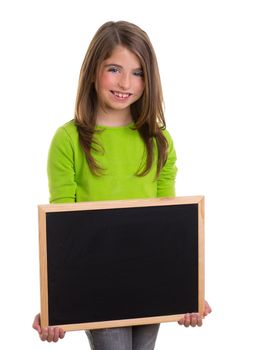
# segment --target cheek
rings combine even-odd
[[[107,89],[113,85],[114,81],[113,77],[111,75],[107,74],[102,74],[100,81],[100,87],[104,89]]]
[[[144,86],[145,87],[144,81],[139,81],[136,87],[136,88],[138,91],[139,95],[143,95],[142,94],[144,90]]]

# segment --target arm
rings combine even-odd
[[[49,151],[47,169],[48,173],[48,177],[50,197],[50,203],[60,203],[75,202],[76,192],[76,187],[74,165],[74,153],[71,140],[65,129],[61,127],[56,132],[52,140]],[[37,314],[34,319],[32,327],[38,332],[41,341],[56,342],[60,339],[63,339],[65,335],[65,331],[58,327],[51,327],[41,328],[40,314]]]
[[[157,197],[171,197],[175,196],[175,181],[177,172],[176,161],[176,154],[172,138],[171,137],[167,130],[162,131],[168,142],[168,154],[166,162],[160,173],[159,177],[157,181]]]
[[[48,171],[48,181],[50,196],[50,203],[67,203],[76,201],[76,191],[77,185],[75,179],[74,152],[72,141],[69,135],[64,127],[60,127],[57,131],[54,136],[51,143],[48,156],[47,173]]]
[[[164,134],[169,144],[168,151],[168,157],[166,163],[161,172],[157,184],[157,197],[170,197],[175,196],[175,182],[177,170],[176,165],[176,154],[173,142],[171,136],[165,129]],[[186,327],[192,326],[193,327],[198,326],[202,326],[202,319],[212,312],[212,310],[206,300],[205,302],[205,308],[203,316],[196,313],[186,314],[183,318],[178,321],[178,324],[183,325]]]

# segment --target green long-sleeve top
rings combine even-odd
[[[132,129],[133,123],[125,126],[115,127],[97,126],[98,133],[95,134],[96,140],[103,146],[103,150],[95,151],[91,151],[97,163],[104,169],[103,175],[97,176],[91,173],[84,153],[79,143],[79,137],[74,121],[71,121],[57,129],[50,146],[48,160],[48,174],[50,198],[50,203],[82,202],[89,201],[144,198],[167,197],[175,196],[176,159],[176,155],[172,139],[168,132],[164,129],[164,134],[168,142],[168,157],[166,163],[162,169],[159,177],[156,180],[156,176],[157,165],[156,156],[151,169],[147,175],[143,176],[137,176],[136,173],[144,163],[146,151],[145,145],[138,132]]]

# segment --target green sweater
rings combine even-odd
[[[168,132],[164,129],[164,134],[169,144],[167,161],[160,174],[159,178],[155,180],[157,164],[155,159],[152,168],[148,174],[144,176],[136,176],[135,174],[144,163],[145,159],[145,145],[139,134],[136,130],[132,130],[133,123],[126,126],[118,127],[109,127],[97,126],[96,138],[103,147],[104,151],[96,152],[92,151],[95,159],[99,165],[105,169],[103,175],[99,176],[93,175],[90,170],[83,151],[79,143],[78,133],[74,121],[70,121],[58,129],[55,134],[51,143],[48,159],[48,174],[50,197],[50,203],[82,202],[89,201],[144,198],[167,197],[175,196],[176,156],[172,140]]]

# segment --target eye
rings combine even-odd
[[[141,70],[139,71],[134,72],[134,75],[139,77],[143,77],[144,75],[143,71]]]
[[[108,72],[111,72],[115,73],[119,72],[119,69],[116,67],[109,67],[108,70]]]

